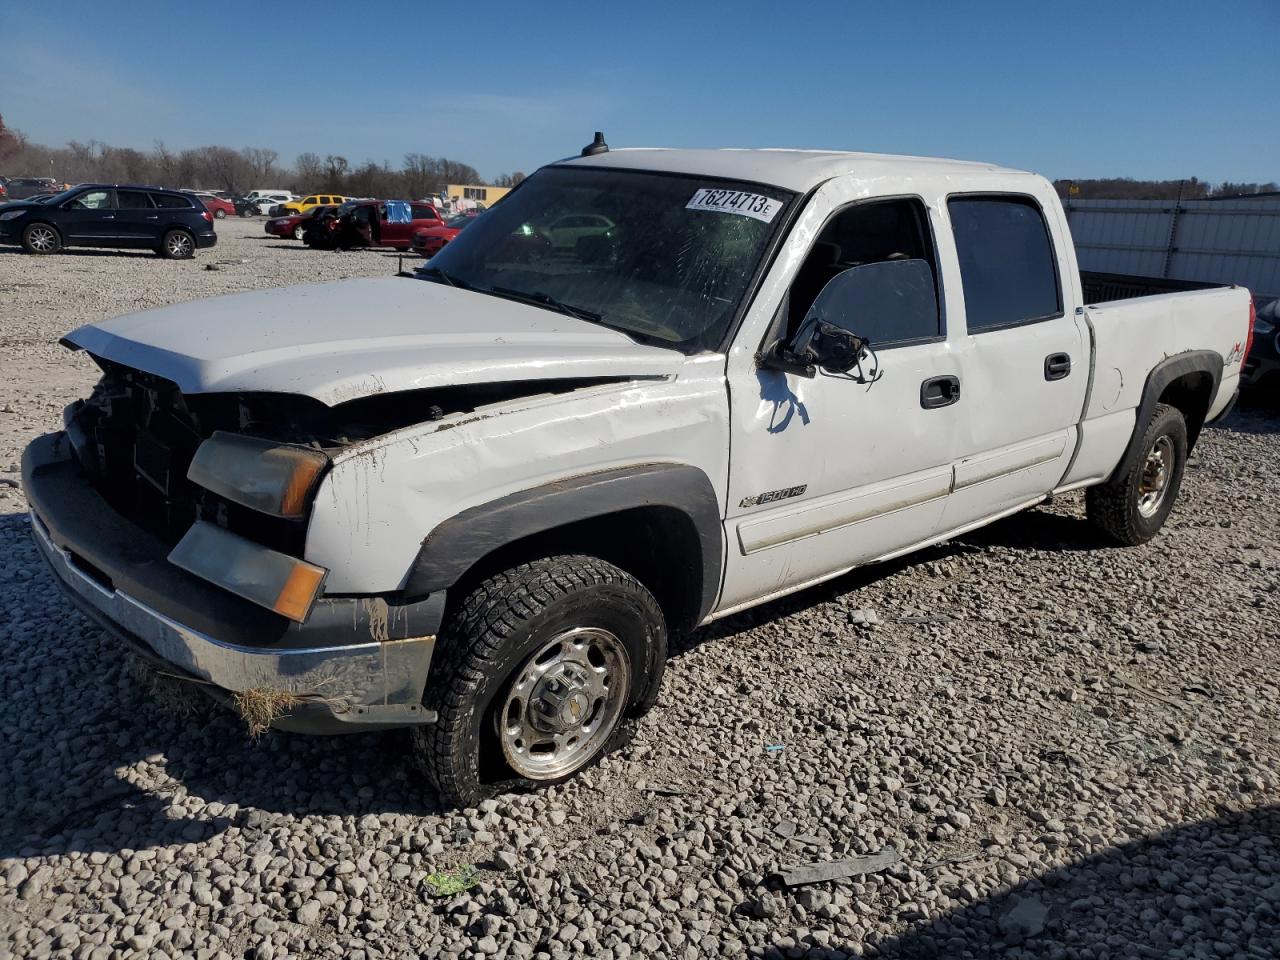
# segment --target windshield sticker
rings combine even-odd
[[[771,222],[782,206],[782,202],[762,195],[740,191],[704,188],[697,191],[686,205],[686,209],[729,213],[751,217],[766,223]]]

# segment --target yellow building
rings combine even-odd
[[[478,185],[448,184],[446,188],[448,200],[452,203],[461,200],[469,200],[490,207],[508,193],[511,188],[494,186]]]

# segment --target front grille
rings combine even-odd
[[[238,430],[242,411],[236,395],[184,396],[172,382],[127,368],[111,367],[95,389],[93,396],[73,413],[73,432],[83,439],[76,445],[79,458],[105,499],[118,512],[168,544],[175,544],[198,518],[208,521],[277,550],[300,557],[304,546],[307,519],[287,520],[266,516],[226,500],[188,481],[187,472],[199,444],[216,430]]]

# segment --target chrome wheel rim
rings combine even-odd
[[[303,227],[299,226],[294,229],[293,233],[294,239],[299,240],[304,240],[304,232]]]
[[[175,257],[184,257],[191,251],[191,240],[185,235],[179,234],[170,238],[168,244],[168,248],[171,255]]]
[[[51,229],[43,227],[35,227],[28,234],[28,239],[31,247],[40,252],[49,252],[53,250],[55,246],[55,235]]]
[[[1148,518],[1156,514],[1164,502],[1173,468],[1174,451],[1171,439],[1167,436],[1161,436],[1156,440],[1147,456],[1138,485],[1138,511],[1141,516]]]
[[[620,716],[629,690],[629,659],[622,641],[610,631],[594,627],[571,629],[552,638],[527,659],[515,675],[495,720],[505,760],[517,775],[534,781],[562,778],[585,765],[605,746]]]

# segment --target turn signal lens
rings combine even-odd
[[[325,574],[325,570],[298,560],[276,598],[272,609],[289,619],[299,622],[304,621],[316,597]]]
[[[327,571],[323,568],[294,557],[269,549],[205,521],[196,521],[169,555],[167,559],[176,566],[252,602],[297,622],[305,621],[320,590]]]
[[[201,444],[188,470],[188,478],[194,483],[239,504],[269,515],[286,518],[300,518],[305,516],[310,499],[328,462],[328,457],[320,451],[296,445],[280,443],[217,430],[212,436]]]

